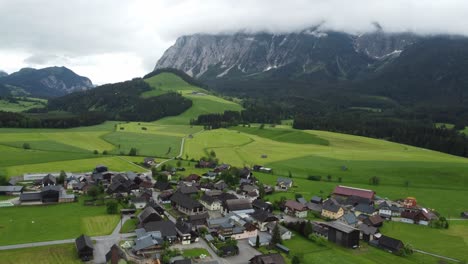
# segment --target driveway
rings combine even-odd
[[[238,240],[238,245],[240,254],[236,256],[225,258],[224,259],[225,261],[226,259],[228,263],[233,264],[244,264],[249,263],[249,260],[255,256],[262,254],[254,248],[249,245],[248,243],[248,239],[241,239],[243,240]]]

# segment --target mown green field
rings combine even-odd
[[[81,201],[74,203],[61,204],[42,206],[26,206],[1,208],[0,219],[0,245],[7,245],[43,241],[59,240],[66,239],[75,238],[82,234],[92,236],[107,235],[111,233],[117,225],[120,216],[114,215],[107,215],[105,206],[84,206]]]
[[[78,259],[76,248],[74,244],[65,244],[61,245],[57,245],[20,249],[0,251],[0,255],[1,263],[8,264],[27,264],[31,263],[42,264],[50,264],[75,263],[77,264],[82,263],[80,259]]]
[[[154,96],[169,92],[177,92],[181,94],[192,101],[193,103],[192,107],[180,115],[175,117],[168,117],[158,120],[156,124],[167,125],[188,125],[192,119],[196,119],[200,114],[217,113],[221,113],[227,110],[241,111],[242,107],[238,104],[212,95],[207,91],[201,88],[189,84],[174,74],[170,73],[162,73],[158,75],[144,80],[156,90],[146,92],[141,95],[144,97]]]
[[[1,111],[12,112],[20,112],[28,110],[32,108],[41,108],[45,106],[47,102],[47,100],[36,98],[22,98],[18,97],[17,99],[16,97],[16,102],[12,102],[7,100],[0,100],[0,109]]]

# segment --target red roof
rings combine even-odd
[[[375,192],[371,190],[355,188],[351,187],[343,186],[339,185],[341,186],[337,186],[334,191],[333,194],[337,195],[346,196],[356,196],[364,198],[371,199],[371,200],[374,198]]]

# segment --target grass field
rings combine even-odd
[[[201,88],[189,84],[174,74],[170,73],[162,73],[158,75],[144,80],[154,88],[154,90],[143,93],[142,96],[145,97],[155,96],[169,92],[177,92],[181,94],[192,101],[193,103],[192,107],[180,115],[175,117],[168,117],[158,120],[156,124],[167,125],[188,125],[191,119],[196,119],[200,114],[217,113],[221,113],[227,110],[239,111],[243,108],[238,104],[212,95],[207,91]],[[197,94],[193,94],[193,92],[197,92]]]
[[[468,260],[468,223],[465,221],[451,221],[449,229],[435,229],[424,226],[393,222],[385,222],[381,232],[410,244],[415,248],[432,253],[461,260]]]
[[[20,112],[33,108],[41,108],[45,106],[47,102],[46,100],[37,98],[22,98],[18,97],[17,99],[16,97],[16,102],[11,102],[7,100],[0,100],[0,109],[1,111],[12,112]]]
[[[111,233],[116,226],[119,220],[119,216],[115,215],[107,215],[105,206],[83,206],[80,201],[75,203],[62,204],[43,206],[28,206],[1,208],[0,219],[0,245],[5,245],[27,243],[31,242],[57,240],[75,238],[82,234],[91,236],[106,235]]]
[[[0,255],[1,263],[6,264],[27,264],[31,263],[42,264],[60,264],[65,263],[76,264],[83,263],[78,258],[75,246],[74,244],[65,244],[61,245],[57,245],[31,248],[10,250],[0,251]]]
[[[182,255],[187,258],[199,258],[202,254],[208,257],[210,257],[211,256],[207,250],[203,248],[191,248],[193,249],[189,249],[183,250]]]

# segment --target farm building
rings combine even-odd
[[[307,217],[308,208],[303,204],[300,203],[293,200],[287,200],[285,204],[285,213],[292,215],[299,218],[303,218]]]
[[[139,213],[137,217],[139,221],[140,226],[142,226],[147,223],[151,222],[158,221],[162,220],[161,216],[156,212],[156,210],[149,206]]]
[[[396,254],[397,254],[403,250],[404,246],[403,242],[400,240],[396,239],[386,236],[382,235],[378,240],[373,240],[370,245],[373,245],[390,252]]]
[[[110,249],[108,253],[105,255],[106,259],[106,262],[112,264],[118,264],[120,260],[122,260],[127,261],[127,257],[125,253],[118,245],[114,244]]]
[[[0,195],[20,195],[23,191],[24,186],[0,186]]]
[[[173,207],[177,208],[177,210],[183,213],[188,215],[201,214],[206,212],[206,210],[204,206],[199,202],[198,201],[193,199],[187,195],[185,195],[179,192],[176,192],[170,199]]]
[[[340,185],[334,188],[333,195],[336,196],[346,197],[351,196],[355,196],[368,199],[373,200],[375,195],[375,192],[371,190],[351,187]]]
[[[93,254],[94,248],[92,240],[88,236],[82,235],[75,240],[75,243],[79,258],[83,261],[88,261],[93,259]]]
[[[323,224],[329,227],[328,232],[328,240],[338,245],[349,248],[355,248],[359,246],[360,233],[358,229],[336,221],[332,222],[327,222]]]

